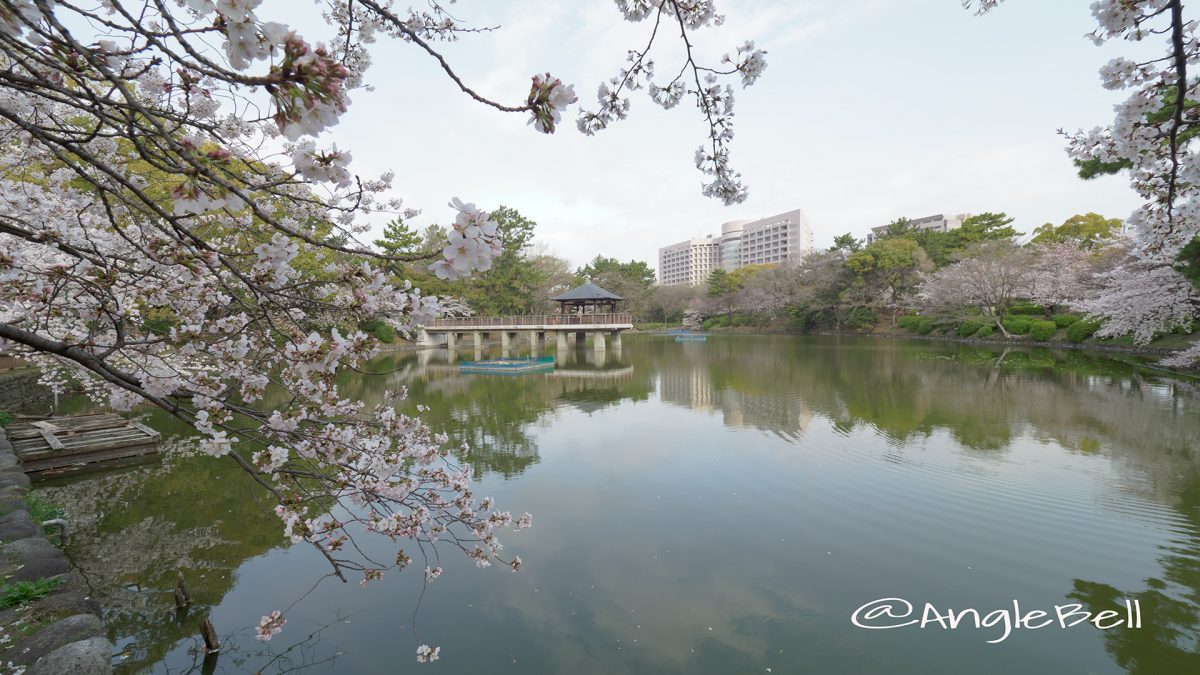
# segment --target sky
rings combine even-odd
[[[630,117],[591,138],[574,129],[575,105],[554,136],[545,136],[526,124],[528,116],[487,109],[460,92],[429,56],[402,42],[376,43],[368,79],[374,90],[353,92],[349,113],[322,140],[352,151],[355,171],[367,176],[395,170],[395,194],[423,213],[412,221],[418,226],[450,220],[449,198],[456,196],[485,208],[507,204],[538,223],[536,241],[579,267],[597,255],[657,263],[657,248],[692,237],[719,234],[721,223],[803,209],[820,248],[845,231],[863,238],[870,228],[903,217],[1004,210],[1022,232],[1087,211],[1124,219],[1139,203],[1123,176],[1082,182],[1075,174],[1059,132],[1107,124],[1121,95],[1101,88],[1097,69],[1130,48],[1122,43],[1098,47],[1084,36],[1096,26],[1085,0],[1010,0],[982,18],[962,8],[958,0],[719,0],[718,9],[728,17],[723,27],[700,30],[693,39],[710,63],[748,39],[767,51],[768,67],[756,85],[744,90],[736,83],[736,130],[731,159],[749,187],[749,199],[733,207],[703,196],[692,156],[707,132],[700,112],[686,101],[664,112],[641,92],[633,92]],[[610,0],[460,0],[451,9],[467,25],[501,27],[439,46],[466,84],[496,101],[522,104],[533,74],[548,71],[575,87],[582,103],[594,108],[595,89],[624,63],[626,50],[645,44],[651,24],[629,24]],[[677,33],[666,32],[654,57],[662,74],[680,67]],[[318,19],[295,12],[286,18],[312,41],[329,34]],[[270,19],[269,7],[294,9],[293,1],[271,0],[258,13]]]

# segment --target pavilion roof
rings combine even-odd
[[[583,301],[620,301],[625,299],[615,294],[592,283],[589,282],[561,294],[553,298],[552,301],[562,302]]]

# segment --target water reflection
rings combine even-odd
[[[427,422],[469,449],[482,489],[508,507],[537,514],[536,528],[507,542],[527,561],[519,576],[482,573],[443,558],[448,583],[434,586],[422,609],[423,639],[444,645],[447,672],[596,673],[861,672],[1200,672],[1200,465],[1200,395],[1190,381],[1165,379],[1135,363],[1072,352],[991,349],[921,342],[733,336],[692,344],[644,335],[606,352],[575,348],[559,354],[555,372],[517,377],[462,375],[456,361],[473,356],[439,350],[382,357],[372,364],[372,376],[343,375],[344,393],[373,403],[402,386],[429,408]],[[71,551],[111,611],[109,626],[133,671],[163,662],[185,669],[191,628],[171,621],[175,569],[183,569],[203,611],[218,608],[248,624],[320,573],[320,562],[284,548],[276,523],[231,464],[195,457],[127,472],[72,480],[48,488],[84,526]],[[860,632],[849,625],[849,612],[872,598],[897,595],[956,607],[1047,606],[1075,600],[1097,610],[1140,598],[1147,625],[1141,630],[1027,632],[997,646],[975,632]],[[370,593],[321,588],[293,612],[288,626],[329,626],[302,650],[315,672],[386,672],[411,652],[404,629],[419,583],[399,578]],[[246,648],[237,665],[264,668],[270,655]],[[352,624],[332,623],[340,613],[356,615]]]

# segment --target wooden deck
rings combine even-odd
[[[158,452],[159,432],[115,414],[95,414],[66,417],[53,417],[46,420],[14,423],[8,429],[8,436],[26,473],[55,472],[80,468],[84,465],[100,462],[110,462]]]

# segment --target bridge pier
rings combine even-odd
[[[632,328],[632,315],[625,313],[590,314],[572,314],[568,313],[525,316],[453,318],[436,320],[423,327],[418,337],[423,343],[431,344],[445,336],[445,344],[453,360],[457,350],[467,346],[464,342],[469,341],[474,348],[476,361],[480,359],[486,342],[498,332],[502,351],[506,357],[516,346],[513,341],[521,341],[528,336],[531,354],[536,355],[551,348],[550,340],[563,358],[571,348],[580,349],[586,347],[589,337],[594,341],[589,351],[605,352],[609,349],[616,351],[621,349],[621,331]]]

